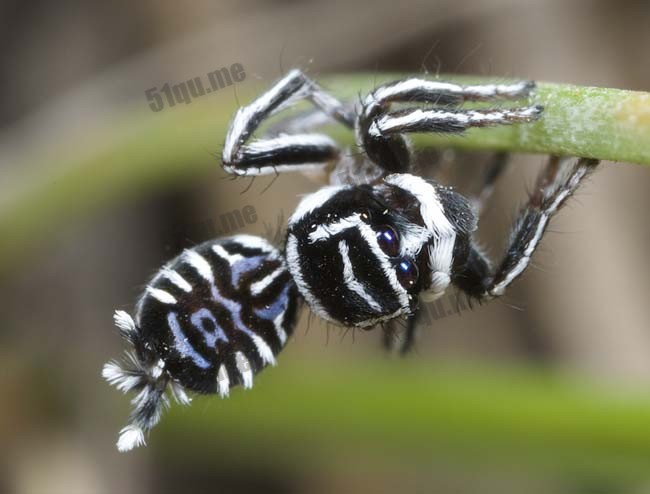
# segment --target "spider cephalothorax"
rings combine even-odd
[[[258,98],[236,112],[226,136],[222,154],[223,169],[229,174],[249,176],[317,168],[330,172],[331,185],[305,196],[289,220],[285,245],[274,246],[262,238],[244,235],[212,240],[188,250],[162,267],[139,298],[134,319],[124,311],[115,312],[115,321],[131,349],[125,361],[105,365],[103,376],[122,391],[137,391],[129,424],[121,432],[117,447],[123,451],[144,443],[144,434],[157,423],[170,395],[182,403],[189,402],[185,390],[226,396],[232,386],[252,387],[254,375],[274,360],[292,333],[301,299],[321,318],[345,326],[371,328],[380,324],[388,334],[397,318],[407,317],[403,352],[411,346],[417,323],[419,301],[438,298],[451,285],[481,302],[499,296],[525,270],[551,218],[597,163],[593,160],[551,159],[515,223],[503,260],[494,267],[473,238],[481,209],[505,163],[505,155],[499,153],[484,175],[482,189],[465,198],[448,187],[415,175],[407,134],[417,132],[460,133],[472,127],[536,122],[542,114],[541,106],[464,109],[463,102],[527,99],[536,86],[531,82],[466,86],[415,77],[378,86],[356,107],[342,104],[299,71],[294,69]],[[262,121],[299,99],[308,99],[318,111],[286,120],[265,138],[252,137]],[[316,126],[333,120],[354,131],[360,153],[347,154],[327,135],[309,132]]]
[[[392,174],[376,185],[330,186],[305,198],[290,219],[286,247],[286,257],[293,279],[313,311],[323,318],[343,325],[366,327],[403,315],[411,315],[417,307],[419,293],[424,293],[430,299],[443,294],[451,281],[453,252],[457,234],[464,235],[475,228],[476,220],[468,202],[461,196],[436,184],[410,174]]]

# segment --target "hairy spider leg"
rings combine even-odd
[[[480,301],[486,301],[503,295],[508,287],[525,271],[551,219],[575,192],[581,183],[597,166],[599,161],[591,159],[578,159],[551,157],[547,165],[539,176],[534,190],[527,203],[522,209],[512,229],[508,246],[504,257],[497,269],[493,270],[491,262],[471,237],[455,247],[455,259],[461,259],[464,265],[455,265],[453,283],[467,295]],[[390,350],[406,353],[412,346],[417,332],[417,309],[401,328],[394,320],[385,324],[385,331],[393,335],[393,338],[384,337],[384,345]],[[489,189],[496,178],[501,172],[506,162],[497,158],[487,169],[485,183]],[[396,338],[394,334],[400,334],[401,338]]]
[[[511,232],[505,255],[496,269],[492,269],[492,264],[488,258],[480,249],[473,238],[469,237],[465,244],[458,244],[457,249],[467,249],[465,254],[457,257],[464,260],[464,265],[455,267],[454,271],[456,275],[452,281],[463,291],[471,297],[481,300],[488,300],[503,295],[505,291],[524,271],[528,267],[531,257],[538,246],[550,220],[574,193],[582,181],[598,166],[599,160],[583,158],[565,158],[551,157],[547,165],[541,173],[527,204],[521,210]]]
[[[383,337],[382,342],[384,347],[389,353],[393,353],[401,355],[406,355],[413,349],[415,341],[419,332],[421,316],[422,311],[419,307],[409,316],[404,319],[398,318],[387,321],[382,327],[383,333]]]
[[[318,168],[338,159],[341,153],[336,143],[329,137],[323,134],[312,133],[302,134],[281,134],[274,137],[255,139],[249,142],[253,134],[265,119],[303,99],[308,100],[330,118],[351,128],[354,116],[342,103],[326,92],[299,70],[292,70],[269,90],[248,105],[238,109],[230,125],[222,153],[223,168],[228,173],[238,175],[263,175],[281,172]]]
[[[499,152],[494,154],[481,175],[478,189],[468,198],[480,218],[483,213],[486,205],[491,197],[494,190],[495,183],[503,173],[510,160],[510,154],[505,152]]]
[[[408,139],[401,134],[419,132],[462,133],[469,128],[530,122],[538,119],[542,111],[541,105],[510,109],[457,109],[464,101],[493,101],[526,98],[535,87],[534,81],[524,81],[511,84],[461,85],[415,78],[383,84],[369,94],[363,102],[356,126],[357,143],[367,154],[371,160],[391,173],[409,172],[412,162]],[[389,112],[393,103],[417,104],[435,104],[438,108],[416,107]]]

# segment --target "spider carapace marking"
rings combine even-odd
[[[450,282],[455,237],[474,228],[476,222],[469,204],[462,196],[410,174],[392,174],[376,185],[332,186],[306,198],[290,219],[286,247],[286,258],[293,278],[313,311],[326,320],[347,326],[370,327],[399,316],[411,314],[416,308],[419,294],[430,299],[442,295]],[[445,214],[440,197],[454,202],[454,214]]]
[[[504,154],[498,154],[485,173],[481,188],[468,197],[415,173],[408,134],[416,132],[461,133],[473,127],[532,123],[540,118],[543,108],[535,106],[464,109],[465,101],[493,102],[528,98],[536,85],[531,82],[466,86],[415,77],[378,86],[356,106],[341,103],[298,70],[293,70],[257,99],[237,111],[227,132],[221,160],[226,173],[247,176],[316,168],[329,171],[330,185],[304,197],[289,220],[284,246],[273,246],[263,238],[242,235],[210,241],[188,250],[161,268],[138,301],[134,318],[122,310],[115,313],[115,321],[130,348],[124,361],[105,365],[103,376],[122,391],[136,391],[129,423],[121,432],[117,448],[124,451],[144,443],[145,434],[157,423],[171,396],[181,403],[190,403],[186,391],[227,395],[232,386],[252,387],[254,375],[274,360],[292,332],[298,307],[303,299],[314,313],[335,324],[369,329],[380,324],[389,335],[399,318],[408,318],[402,352],[410,348],[417,328],[418,301],[436,299],[451,285],[479,301],[499,297],[526,268],[550,220],[597,164],[596,160],[551,158],[515,223],[503,259],[494,266],[477,245],[474,236],[482,208],[506,162]],[[252,137],[264,120],[302,98],[311,102],[316,110],[281,122],[259,138]],[[344,153],[330,137],[311,130],[333,120],[354,131],[359,152]]]

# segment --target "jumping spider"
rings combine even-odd
[[[497,159],[486,173],[482,189],[473,197],[464,197],[450,188],[413,174],[412,155],[406,134],[428,132],[457,134],[474,127],[531,123],[542,117],[542,107],[462,109],[463,102],[486,102],[527,98],[536,87],[533,82],[465,86],[413,77],[379,86],[354,107],[347,106],[326,92],[299,70],[293,70],[257,99],[237,111],[228,130],[222,154],[223,168],[229,174],[251,176],[308,169],[329,169],[332,184],[304,197],[288,222],[285,244],[279,249],[260,237],[241,235],[213,240],[187,250],[164,266],[149,282],[137,304],[135,316],[117,310],[114,320],[132,349],[124,362],[110,362],[104,367],[103,377],[123,391],[137,390],[129,423],[121,432],[118,447],[122,452],[144,443],[144,435],[157,423],[170,395],[183,403],[190,402],[185,390],[226,396],[233,385],[253,386],[253,375],[271,363],[291,335],[299,306],[303,298],[315,314],[336,324],[369,329],[381,323],[388,328],[398,318],[407,317],[406,349],[410,345],[416,325],[419,301],[439,298],[451,284],[479,301],[497,298],[525,270],[551,218],[597,164],[596,160],[551,158],[515,223],[503,259],[494,266],[474,241],[480,210],[505,162]],[[252,136],[264,120],[301,99],[309,100],[317,111],[285,121],[280,130],[258,139]],[[329,136],[308,131],[329,120],[353,130],[361,155],[351,159]]]

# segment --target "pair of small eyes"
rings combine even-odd
[[[400,239],[398,234],[395,229],[388,225],[381,225],[376,230],[376,237],[379,246],[384,253],[395,260],[395,268],[398,280],[403,287],[408,290],[414,287],[417,282],[419,275],[417,266],[410,260],[406,258],[399,258],[400,246]]]

